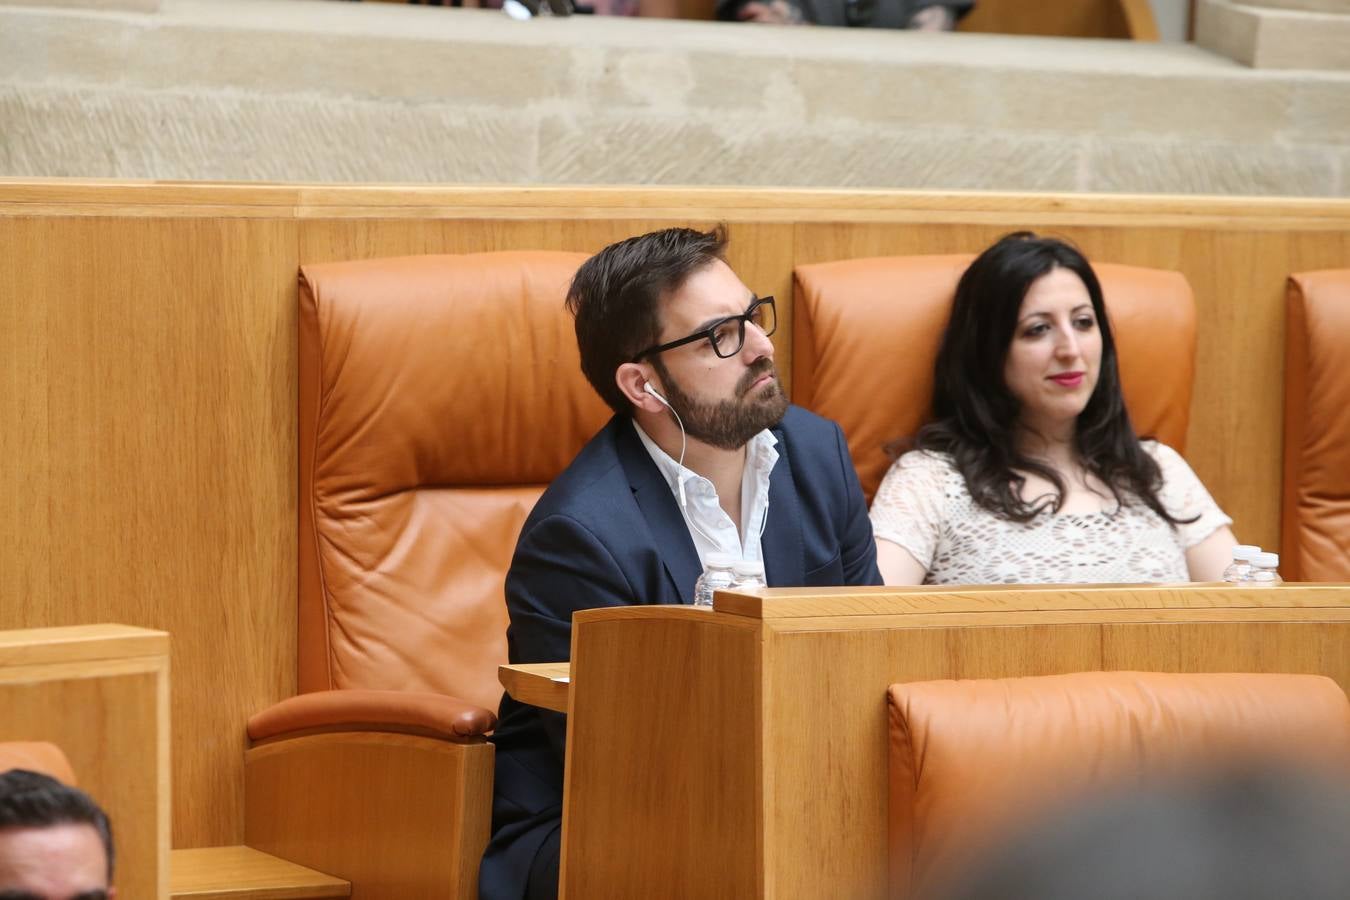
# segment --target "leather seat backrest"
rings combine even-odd
[[[984,843],[1031,821],[1053,804],[1069,801],[1080,792],[1138,778],[1188,771],[1189,766],[1215,767],[1234,760],[1274,756],[1330,766],[1343,773],[1350,762],[1350,702],[1334,680],[1316,675],[1089,672],[1054,676],[899,684],[890,686],[890,845],[893,897],[902,897],[948,875]]]
[[[843,428],[866,495],[870,500],[891,461],[884,448],[890,441],[913,436],[929,416],[935,360],[958,281],[973,255],[862,258],[796,267],[794,274],[792,390],[794,402],[838,422]],[[1196,310],[1189,285],[1180,273],[1113,264],[1095,264],[1116,340],[1125,399],[1136,431],[1184,452],[1194,371]]]
[[[70,786],[77,786],[76,777],[66,756],[59,746],[48,742],[12,741],[14,742],[0,742],[0,773],[16,768],[46,774]]]
[[[299,338],[300,690],[364,688],[439,692],[494,710],[502,693],[495,667],[506,660],[504,578],[520,527],[542,491],[610,415],[581,374],[572,321],[563,304],[568,283],[586,255],[555,252],[499,252],[465,255],[427,256],[307,265],[301,271]]]
[[[1320,581],[1350,581],[1350,367],[1346,364],[1350,345],[1350,269],[1311,272],[1291,276],[1288,286],[1285,373],[1284,467],[1282,518],[1281,572],[1287,580]]]

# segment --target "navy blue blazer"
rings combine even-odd
[[[615,416],[547,489],[524,524],[506,580],[509,658],[512,663],[560,662],[570,658],[572,614],[577,610],[618,605],[690,603],[701,564],[678,502],[626,416]],[[881,585],[872,530],[862,491],[839,425],[792,406],[774,429],[779,457],[770,475],[768,516],[761,540],[768,586]],[[561,823],[566,716],[503,697],[494,743],[496,747],[492,838],[479,871],[480,900],[523,900],[538,850],[555,837]]]

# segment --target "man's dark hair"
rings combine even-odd
[[[92,826],[100,836],[107,860],[107,878],[111,885],[113,875],[114,849],[109,818],[88,794],[47,775],[23,769],[12,769],[0,774],[0,828],[40,828],[69,824],[86,824]]]
[[[583,372],[595,390],[616,413],[631,413],[631,405],[613,379],[617,368],[643,350],[657,343],[661,332],[660,305],[662,299],[679,290],[690,276],[725,256],[726,230],[721,224],[707,233],[684,227],[666,229],[623,240],[605,248],[580,266],[567,293],[566,306],[575,318],[575,328]]]
[[[1057,513],[1066,493],[1063,477],[1055,469],[1018,451],[1015,438],[1021,408],[1004,380],[1004,364],[1014,335],[1022,302],[1034,282],[1059,267],[1078,275],[1087,290],[1101,336],[1102,349],[1098,382],[1076,424],[1075,450],[1083,466],[1109,488],[1120,506],[1135,497],[1172,526],[1184,521],[1173,516],[1157,498],[1163,480],[1157,462],[1142,448],[1125,408],[1112,329],[1098,279],[1086,258],[1068,242],[1020,231],[1005,236],[979,255],[962,275],[936,361],[931,423],[921,428],[913,443],[919,449],[949,454],[975,502],[996,515],[1015,522],[1030,522],[1045,508],[1042,502],[1025,503],[1019,495],[1025,472],[1035,473],[1056,487],[1051,509]]]

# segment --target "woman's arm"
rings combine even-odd
[[[1237,541],[1230,528],[1225,526],[1215,531],[1202,541],[1186,550],[1186,559],[1190,580],[1197,582],[1211,582],[1220,581],[1224,570],[1232,560],[1232,551]]]
[[[876,542],[877,548],[877,563],[883,578],[884,584],[897,586],[922,584],[926,574],[926,567],[909,552],[899,545],[883,538],[878,538]]]

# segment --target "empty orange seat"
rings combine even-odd
[[[950,873],[985,843],[1034,818],[1052,804],[1072,799],[1080,791],[1113,783],[1251,757],[1279,756],[1342,768],[1350,762],[1350,703],[1337,683],[1323,676],[1270,674],[1175,674],[1128,672],[1089,672],[1041,677],[908,683],[890,686],[890,848],[892,897],[906,897]]]

